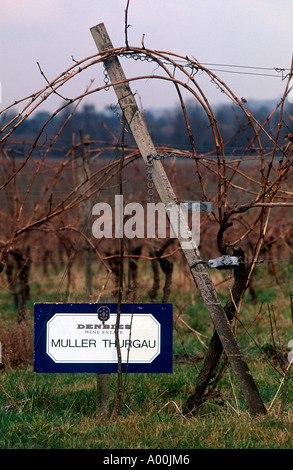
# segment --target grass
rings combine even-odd
[[[15,309],[8,293],[2,291],[0,299],[2,335],[9,330],[9,337],[14,334],[10,347],[16,358],[0,370],[0,449],[224,449],[292,449],[293,397],[293,384],[289,379],[286,400],[283,395],[284,387],[276,396],[281,380],[277,359],[271,351],[272,340],[267,306],[263,297],[253,306],[247,293],[245,297],[237,330],[237,336],[262,398],[269,411],[267,416],[251,417],[230,366],[217,386],[217,394],[203,405],[193,417],[182,416],[183,405],[194,389],[206,350],[193,331],[178,320],[174,331],[173,359],[173,374],[128,374],[126,379],[121,412],[116,420],[100,421],[95,418],[97,374],[35,374],[29,359],[32,347],[33,301],[54,301],[54,284],[51,279],[43,288],[32,280],[32,297],[28,304],[27,337],[27,348],[22,347],[24,342],[15,319]],[[213,331],[213,326],[195,290],[181,289],[175,283],[170,299],[174,307],[174,318],[178,319],[178,315],[192,328],[203,334],[202,338],[206,344]],[[270,299],[278,325],[278,334],[284,346],[293,336],[290,322],[288,277],[291,273],[285,272],[285,281],[277,285],[271,276],[264,276],[263,266],[254,280],[258,291],[262,288],[261,283],[266,282],[266,299]],[[114,407],[117,390],[117,376],[111,374],[110,408]],[[139,300],[146,296],[147,289],[145,284],[147,277],[146,272],[140,280]],[[76,271],[75,294],[81,291]],[[228,292],[223,290],[220,294],[224,302]],[[278,348],[280,354],[287,353],[284,349]],[[36,274],[39,283],[40,276]]]
[[[98,422],[95,418],[95,392],[96,378],[95,374],[83,375],[79,374],[51,375],[34,375],[30,369],[26,375],[14,404],[1,413],[0,448],[65,449],[120,449],[167,449],[280,448],[292,448],[292,409],[287,409],[281,420],[276,412],[271,412],[268,416],[253,418],[247,413],[245,405],[239,396],[236,404],[231,388],[224,384],[220,387],[221,391],[221,399],[213,400],[204,406],[194,418],[183,418],[179,408],[193,380],[194,371],[188,366],[176,365],[173,375],[163,376],[140,374],[130,377],[122,412],[116,421]],[[22,372],[6,372],[5,387],[13,390],[22,378]],[[267,399],[272,397],[273,389],[260,384],[260,390]],[[116,381],[114,375],[111,379],[111,397],[114,398]],[[1,374],[1,388],[5,385]]]

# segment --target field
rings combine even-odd
[[[184,81],[178,83],[174,72],[169,75],[176,86],[182,113],[177,113],[172,126],[166,116],[165,130],[189,137],[173,148],[167,136],[153,150],[147,142],[150,137],[141,120],[135,128],[136,105],[129,106],[132,115],[128,116],[120,101],[119,130],[109,128],[106,122],[93,120],[93,127],[103,128],[107,135],[100,137],[88,135],[87,112],[75,115],[77,107],[87,93],[64,104],[49,117],[46,113],[30,127],[31,114],[53,93],[88,65],[66,72],[37,95],[30,96],[24,113],[5,115],[2,131],[0,190],[0,338],[2,349],[0,373],[0,449],[292,449],[293,399],[288,343],[293,338],[292,265],[293,205],[292,152],[292,107],[285,107],[292,70],[281,101],[260,123],[231,91],[206,68],[205,73],[230,100],[236,125],[231,127],[224,113],[217,119],[204,94],[198,90],[193,69],[199,65],[185,56],[186,67],[157,51],[131,49],[103,52],[91,65],[122,56],[154,60],[166,70],[165,61],[182,72]],[[112,373],[109,379],[109,414],[101,419],[99,387],[108,378],[96,374],[34,373],[34,306],[35,302],[108,302],[173,303],[173,373]],[[180,247],[181,239],[158,236],[138,235],[140,225],[147,217],[146,204],[154,200],[169,210],[183,200],[212,205],[212,209],[197,212],[197,231],[200,235],[199,254],[194,247],[191,255]],[[124,238],[112,230],[117,219],[112,217],[109,233],[105,207],[112,209],[116,195],[123,196],[125,204],[135,203],[133,212],[123,213]],[[247,363],[260,396],[257,413],[246,369],[239,370],[239,364]],[[191,93],[196,106],[184,105],[179,85]],[[196,123],[199,103],[207,119]],[[202,133],[203,153],[195,148]],[[98,202],[104,205],[102,211],[92,212]],[[104,237],[92,231],[95,223],[103,233]],[[234,258],[233,270],[223,262]],[[96,92],[108,87],[106,81]],[[217,268],[209,260],[219,260]]]
[[[120,413],[116,420],[101,421],[96,419],[96,393],[98,376],[94,374],[34,374],[33,369],[33,303],[41,301],[55,301],[56,288],[62,272],[58,275],[50,267],[46,278],[38,267],[31,276],[31,295],[27,311],[27,320],[20,328],[15,319],[16,315],[12,298],[7,293],[1,292],[1,337],[4,363],[0,373],[1,395],[1,421],[0,448],[5,449],[260,449],[288,449],[292,447],[292,429],[293,415],[292,384],[289,375],[287,382],[287,394],[279,370],[278,355],[286,358],[288,352],[287,345],[292,336],[292,329],[290,309],[290,280],[293,274],[290,265],[286,263],[278,265],[279,278],[277,283],[265,264],[258,267],[254,281],[257,303],[253,304],[249,292],[245,295],[237,336],[268,412],[266,416],[251,417],[230,367],[227,368],[214,393],[192,416],[183,416],[182,411],[185,400],[193,391],[205,352],[205,346],[213,331],[213,327],[192,280],[180,270],[175,270],[170,298],[174,311],[173,374],[133,374],[123,375],[124,394]],[[147,301],[147,292],[152,281],[149,263],[145,262],[141,268],[136,298]],[[227,295],[227,283],[231,282],[231,272],[217,273],[213,279],[224,302]],[[83,277],[79,269],[75,268],[73,274],[73,289],[76,302],[83,297]],[[117,374],[111,374],[110,410],[113,410],[117,392]],[[274,311],[277,329],[271,328],[269,312]],[[94,274],[94,284],[99,282],[99,271]],[[194,331],[202,333],[202,343]],[[114,285],[108,285],[110,292]],[[272,339],[272,331],[277,338]],[[250,325],[249,332],[244,331]]]

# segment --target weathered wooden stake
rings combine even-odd
[[[90,135],[86,134],[81,140],[82,155],[77,162],[77,180],[78,184],[84,183],[80,191],[82,193],[88,189],[90,185],[87,180],[90,175]],[[89,301],[92,294],[92,248],[86,239],[83,239],[83,248],[85,268],[85,286],[86,300]],[[91,198],[87,198],[81,206],[81,219],[82,229],[86,237],[90,238],[91,232],[90,224],[88,220],[91,213],[92,205]]]
[[[110,391],[110,380],[111,374],[97,374],[97,382],[96,405],[96,418],[99,420],[108,420],[110,415],[109,411]]]
[[[106,420],[110,419],[110,389],[111,373],[97,373],[97,378],[96,401],[96,419],[101,420]],[[112,300],[104,296],[98,300],[102,303],[108,303]]]
[[[257,389],[255,382],[245,361],[218,296],[207,269],[202,263],[197,245],[192,249],[185,249],[184,240],[179,233],[178,239],[194,280],[200,292],[223,346],[251,412],[254,415],[267,413],[266,409]],[[138,147],[145,162],[147,164],[149,155],[156,155],[156,149],[149,134],[129,85],[119,61],[115,55],[109,57],[105,57],[104,64],[117,96],[118,100]],[[161,201],[165,204],[175,204],[179,211],[177,199],[160,160],[153,160],[153,180]],[[114,48],[103,23],[91,28],[91,34],[100,53]],[[181,224],[182,214],[179,214]]]
[[[108,420],[110,415],[109,407],[110,399],[110,378],[111,374],[97,374],[96,405],[96,418],[99,420]],[[83,139],[81,134],[81,138],[82,155],[77,164],[77,180],[78,184],[84,183],[81,190],[81,195],[89,186],[88,179],[90,175],[90,135],[86,134]],[[86,300],[89,301],[92,294],[92,248],[86,239],[83,239],[83,248],[85,268],[85,290]],[[88,221],[89,214],[91,213],[91,199],[87,198],[81,206],[81,219],[82,229],[87,237],[90,238],[90,225]]]

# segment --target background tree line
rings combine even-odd
[[[67,145],[72,145],[72,136],[82,133],[90,135],[91,140],[103,142],[103,148],[106,141],[113,143],[113,134],[118,138],[121,131],[121,123],[118,109],[111,106],[106,107],[102,110],[97,110],[94,105],[86,104],[80,109],[76,111],[63,130],[58,141],[58,146],[51,150],[50,155],[56,157],[60,156],[60,143]],[[174,148],[185,150],[191,150],[190,141],[182,115],[181,106],[159,110],[148,110],[144,112],[144,117],[153,140],[158,145],[167,145]],[[216,118],[221,128],[223,141],[227,157],[242,153],[253,136],[253,131],[245,115],[240,114],[235,106],[228,104],[220,104],[214,108]],[[207,116],[202,107],[187,102],[186,108],[192,133],[198,153],[212,154],[215,147]],[[19,141],[19,151],[24,150],[22,146],[26,142],[30,142],[39,130],[42,124],[52,115],[45,111],[39,111],[30,118],[26,119],[13,133],[13,140]],[[266,101],[262,102],[253,101],[244,104],[246,108],[261,124],[267,120],[275,106],[275,102]],[[73,104],[54,117],[46,127],[46,131],[40,140],[40,144],[47,145],[54,136],[62,123],[71,112]],[[287,134],[293,132],[293,103],[287,103],[283,117],[281,138]],[[267,132],[274,135],[279,121],[279,114],[277,110],[269,120]],[[261,134],[260,137],[264,150],[270,151],[273,145],[265,134]],[[13,117],[8,113],[1,121],[8,121]],[[133,140],[130,135],[126,137],[126,143]]]

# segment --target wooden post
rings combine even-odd
[[[82,154],[77,163],[77,176],[78,184],[85,182],[90,175],[90,135],[86,134],[83,139],[81,134],[81,152]],[[83,239],[83,249],[85,268],[85,289],[86,299],[89,300],[92,294],[92,248],[86,239]],[[91,213],[91,199],[87,198],[81,205],[81,218],[82,230],[87,237],[90,238],[91,232],[89,217]],[[82,187],[80,192],[83,193],[89,187],[89,183],[87,181]]]
[[[107,373],[103,374],[97,374],[96,405],[96,420],[108,420],[110,415],[109,405],[110,401],[110,380],[111,374]],[[82,194],[89,186],[87,179],[90,175],[90,135],[86,134],[83,139],[81,134],[81,151],[82,155],[77,164],[77,178],[78,184],[85,182],[81,189]],[[92,248],[86,239],[83,239],[83,248],[85,268],[85,289],[86,299],[89,300],[92,294]],[[81,210],[81,216],[82,230],[89,239],[91,235],[90,224],[88,219],[91,212],[91,201],[89,197],[82,203]]]
[[[231,365],[252,414],[266,414],[267,412],[250,371],[245,361],[217,293],[206,268],[202,262],[197,245],[192,249],[185,249],[184,240],[179,233],[178,239],[194,280],[200,292]],[[144,161],[147,165],[149,155],[156,155],[156,150],[126,78],[118,59],[115,55],[105,59],[104,64],[117,96],[118,100]],[[175,204],[179,211],[178,202],[161,162],[153,159],[153,181],[160,198],[164,204]],[[112,49],[113,46],[103,23],[90,29],[96,45],[100,53]],[[181,224],[182,213],[179,214]]]
[[[97,374],[97,382],[96,405],[96,418],[99,420],[108,420],[110,415],[109,411],[110,391],[110,380],[111,374],[106,373],[104,374]]]
[[[97,373],[97,378],[96,401],[96,420],[108,420],[110,417],[110,389],[111,373]],[[100,300],[101,303],[107,303],[111,302],[111,299],[106,297],[101,297]]]

